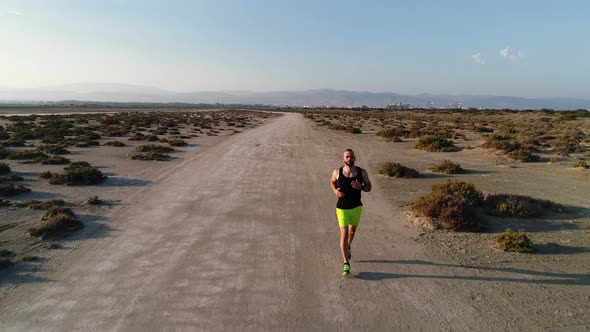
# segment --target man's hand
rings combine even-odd
[[[355,189],[358,190],[362,190],[362,183],[356,179],[356,180],[351,182],[351,186]]]
[[[335,193],[338,198],[342,198],[346,196],[345,195],[344,193],[340,191],[340,188],[338,188],[334,191]]]

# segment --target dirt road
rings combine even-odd
[[[231,137],[206,151],[195,154],[147,189],[137,203],[119,211],[110,223],[112,229],[109,236],[81,249],[60,273],[19,299],[10,299],[0,316],[0,331],[79,331],[244,330],[330,330],[437,330],[538,330],[550,327],[542,312],[524,304],[525,298],[509,301],[504,294],[485,291],[489,284],[520,283],[532,292],[540,291],[544,284],[530,281],[546,279],[547,274],[536,275],[530,271],[482,271],[428,260],[416,238],[419,232],[407,223],[403,210],[389,204],[377,180],[372,192],[364,195],[365,210],[353,249],[352,278],[342,278],[338,242],[339,235],[334,210],[336,199],[328,184],[332,169],[338,167],[341,153],[347,147],[355,148],[359,165],[363,166],[370,154],[364,144],[339,140],[342,134],[323,131],[316,128],[299,114],[287,114],[262,126]],[[547,281],[571,280],[557,274]]]

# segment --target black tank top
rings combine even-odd
[[[350,178],[343,176],[343,166],[339,170],[339,174],[336,187],[341,189],[339,190],[345,194],[345,197],[339,198],[338,197],[337,208],[342,209],[352,209],[363,205],[361,201],[361,190],[354,189],[351,184],[355,179],[362,183],[363,183],[362,173],[362,169],[360,167],[356,167],[357,169],[357,173],[355,177]]]

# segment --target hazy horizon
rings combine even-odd
[[[0,54],[0,88],[42,88],[75,84],[126,84],[160,89],[172,92],[219,91],[240,91],[261,92],[318,90],[322,89],[405,94],[512,96],[526,98],[590,98],[590,66],[587,61],[590,51],[584,31],[590,31],[590,25],[585,14],[589,12],[590,3],[579,1],[554,2],[548,1],[499,1],[492,3],[415,1],[411,3],[384,1],[362,3],[351,1],[281,1],[212,1],[182,2],[126,1],[81,2],[5,1],[0,6],[0,36],[4,42]]]

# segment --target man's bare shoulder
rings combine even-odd
[[[339,174],[339,168],[337,168],[333,170],[332,177],[336,179],[338,178]]]

